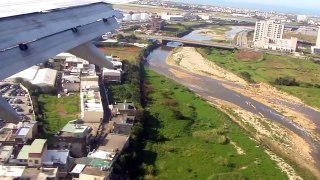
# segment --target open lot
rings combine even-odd
[[[78,119],[79,118],[80,108],[80,100],[79,93],[75,93],[69,96],[64,96],[60,98],[57,98],[57,96],[47,95],[43,95],[45,94],[40,95],[38,99],[40,108],[43,112],[44,116],[44,127],[45,132],[49,134],[53,134],[60,130],[62,127],[66,125],[69,121]]]
[[[138,58],[141,51],[141,48],[135,47],[100,47],[99,49],[104,53],[107,55],[110,55],[117,56],[122,60],[127,60],[131,62],[136,62]]]
[[[307,60],[299,59],[287,56],[280,56],[268,54],[264,54],[262,58],[260,56],[256,56],[257,60],[254,60],[255,56],[253,53],[238,52],[234,53],[230,51],[219,50],[215,49],[203,49],[197,49],[203,56],[212,61],[213,61],[222,67],[227,69],[241,76],[241,73],[246,72],[250,74],[252,79],[257,82],[265,82],[273,85],[279,89],[294,95],[302,100],[309,105],[320,108],[320,101],[318,100],[320,97],[320,89],[313,86],[314,85],[320,84],[320,65]],[[288,86],[274,85],[275,80],[279,77],[285,77],[287,76],[294,77],[296,81],[300,83],[299,87]],[[245,57],[251,57],[250,61],[243,59],[238,59]]]
[[[192,93],[186,88],[171,80],[157,74],[152,71],[147,70],[146,76],[149,95],[150,102],[146,108],[145,132],[144,136],[146,139],[142,157],[144,162],[142,166],[145,172],[140,178],[175,179],[281,179],[287,179],[287,176],[278,169],[276,164],[255,141],[249,138],[246,133],[227,116],[209,104]]]
[[[5,98],[8,103],[16,110],[17,114],[19,114],[21,120],[34,120],[32,103],[29,96],[27,92],[22,89],[18,84],[10,83],[0,83],[0,90],[3,98]]]

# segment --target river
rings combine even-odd
[[[208,100],[214,102],[214,99],[218,99],[223,100],[229,102],[255,114],[261,114],[272,121],[278,122],[298,135],[304,139],[305,139],[312,149],[312,155],[315,161],[320,165],[320,143],[314,139],[305,129],[297,124],[274,109],[243,95],[225,87],[223,85],[224,82],[208,77],[196,74],[194,74],[179,67],[174,67],[169,65],[165,62],[173,47],[162,46],[150,53],[150,54],[147,58],[148,63],[147,65],[153,70],[157,72],[182,84],[190,89],[190,90]],[[320,121],[319,123],[320,112],[314,110],[306,106],[293,104],[289,104],[290,108],[303,114],[315,123],[318,127],[317,131],[319,134]],[[183,78],[176,76],[168,70],[171,68],[187,74],[198,79],[202,79],[199,81],[195,81],[191,83],[187,81]],[[245,102],[249,102],[257,108],[250,106]],[[230,85],[238,86],[236,84],[230,83]]]

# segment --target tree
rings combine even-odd
[[[18,78],[15,79],[15,82],[18,83],[23,83],[24,82],[23,78],[18,77]]]
[[[275,84],[279,85],[290,86],[299,86],[299,84],[294,77],[290,77],[286,76],[287,77],[280,77],[275,80]]]
[[[118,34],[117,36],[117,40],[121,40],[125,38],[124,37],[122,34]]]

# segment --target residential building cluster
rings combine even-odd
[[[297,43],[298,39],[294,37],[292,37],[289,39],[283,39],[284,25],[277,23],[273,21],[257,21],[255,27],[253,43],[254,41],[254,47],[266,49],[283,51],[290,52],[295,52],[297,48]]]
[[[121,82],[122,68],[122,63],[119,57],[111,56],[107,56],[114,65],[114,69],[110,70],[97,67],[80,58],[68,53],[62,53],[53,57],[51,61],[59,64],[61,68],[60,73],[61,78],[55,83],[60,84],[60,90],[57,98],[63,98],[71,93],[78,92],[80,97],[79,105],[81,108],[78,119],[72,119],[49,139],[40,139],[35,137],[39,137],[43,125],[36,121],[28,120],[23,120],[17,124],[8,123],[4,120],[0,120],[0,178],[12,179],[16,178],[29,179],[79,179],[83,180],[94,179],[110,179],[113,173],[113,166],[123,150],[129,146],[129,136],[135,120],[136,113],[136,109],[133,103],[127,102],[120,102],[113,104],[109,104],[107,97],[107,93],[104,88],[104,83],[117,83]],[[41,70],[40,66],[34,66],[28,70],[35,76]],[[32,82],[34,78],[30,75],[22,77]],[[17,75],[13,77],[21,77]]]

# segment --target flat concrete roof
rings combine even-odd
[[[80,174],[86,166],[85,164],[78,164],[73,168],[74,169],[70,172],[76,174]]]
[[[28,159],[29,158],[29,154],[31,146],[32,145],[24,145],[20,151],[17,157],[17,159]]]
[[[45,145],[45,143],[48,141],[45,139],[36,139],[32,142],[29,153],[41,153]]]
[[[118,149],[121,152],[124,147],[124,146],[127,142],[129,138],[129,136],[128,135],[116,134],[111,133],[107,135],[107,136],[103,141],[99,147],[98,150],[101,150],[109,152],[114,152]]]
[[[69,156],[69,150],[47,150],[45,155],[42,161],[43,164],[47,165],[51,165],[57,162],[58,163],[62,164],[66,164]]]
[[[100,171],[102,170],[98,167],[96,167],[86,166],[82,172],[81,174],[85,174],[95,176],[101,177],[105,177],[106,176],[106,172],[104,171]]]
[[[64,132],[72,133],[72,136],[77,136],[82,137],[86,134],[84,133],[91,127],[82,124],[78,124],[70,123],[69,121],[69,123],[65,125],[61,131]]]
[[[10,155],[11,155],[14,148],[12,147],[14,146],[4,146],[0,148],[0,160],[2,160],[6,158],[10,157]]]
[[[35,77],[31,82],[32,84],[39,85],[43,84],[53,86],[55,85],[55,81],[57,76],[57,70],[49,69],[50,68],[47,68],[43,69],[39,69]]]
[[[18,131],[16,132],[16,136],[26,136],[30,130],[32,128],[28,127],[20,127]]]
[[[22,176],[23,173],[25,169],[25,166],[6,166],[0,165],[0,177],[18,177]]]
[[[32,81],[35,77],[39,69],[39,66],[33,66],[29,68],[22,71],[7,78],[8,79],[22,78],[29,81]]]

